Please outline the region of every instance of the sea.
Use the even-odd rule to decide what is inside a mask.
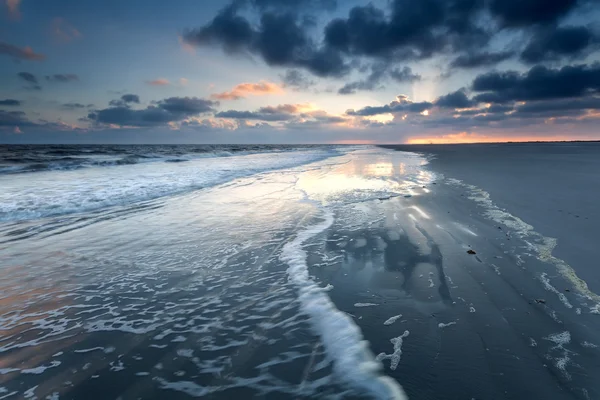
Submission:
[[[0,399],[419,399],[430,400],[555,399],[600,400],[600,207],[600,143],[531,143],[433,146],[251,145],[42,145],[0,146]]]

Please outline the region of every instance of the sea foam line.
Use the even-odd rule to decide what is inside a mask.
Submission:
[[[284,245],[280,259],[289,265],[288,272],[289,279],[297,288],[299,292],[299,299],[302,312],[309,316],[313,328],[320,337],[329,356],[333,359],[334,371],[339,377],[358,389],[365,390],[378,399],[407,399],[403,389],[396,381],[380,373],[382,365],[377,362],[368,347],[368,342],[364,340],[361,331],[347,315],[337,309],[326,293],[310,278],[308,267],[306,262],[307,254],[303,249],[303,245],[306,241],[322,232],[331,226],[334,220],[333,214],[330,210],[324,209],[323,221],[298,233],[295,239]]]
[[[545,236],[535,231],[534,227],[519,218],[500,208],[492,201],[489,193],[473,185],[468,184],[458,179],[448,178],[449,183],[469,189],[471,193],[468,198],[476,202],[485,209],[484,215],[489,219],[502,224],[514,230],[521,239],[523,239],[539,260],[554,265],[563,278],[570,282],[580,295],[595,303],[590,308],[590,312],[594,314],[600,314],[600,295],[594,292],[588,287],[587,282],[577,275],[575,271],[567,262],[552,255],[552,253],[557,244],[557,239]],[[566,296],[563,295],[558,297],[568,308],[572,308],[572,304],[565,302]]]

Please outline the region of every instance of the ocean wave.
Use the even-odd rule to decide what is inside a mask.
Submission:
[[[381,373],[381,365],[368,348],[368,344],[364,339],[359,328],[346,313],[339,311],[328,296],[309,275],[308,266],[306,262],[307,254],[303,247],[306,241],[328,229],[333,224],[334,216],[330,210],[323,208],[323,221],[299,233],[294,240],[284,245],[280,258],[289,266],[288,275],[291,282],[297,287],[299,294],[299,300],[302,311],[309,316],[314,330],[321,338],[328,354],[334,362],[334,370],[339,378],[358,389],[371,394],[374,398],[403,400],[407,398],[402,388],[397,382]]]
[[[28,173],[47,171],[75,170],[80,168],[109,167],[129,165],[145,162],[182,162],[202,158],[225,157],[266,153],[277,153],[313,149],[317,146],[221,145],[172,145],[108,146],[104,145],[88,146],[0,146],[0,175],[5,174]]]
[[[121,206],[183,193],[217,185],[236,179],[274,170],[295,167],[342,154],[338,151],[323,148],[314,150],[290,152],[284,157],[277,153],[261,153],[252,155],[195,159],[185,162],[164,162],[160,164],[146,162],[134,157],[130,157],[114,161],[118,167],[112,168],[84,168],[70,170],[54,171],[48,174],[33,174],[27,179],[5,174],[0,176],[0,187],[9,189],[0,191],[0,221],[20,221],[96,210],[114,206]],[[49,168],[40,164],[40,168]]]

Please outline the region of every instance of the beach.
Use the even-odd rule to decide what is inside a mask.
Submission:
[[[61,156],[86,160],[58,160],[42,147],[4,150],[0,173],[0,238],[0,398],[104,399],[170,398],[369,399],[594,399],[600,397],[600,339],[600,279],[595,229],[600,220],[595,204],[600,147],[595,144],[561,145],[504,145],[466,146],[287,146],[190,148],[186,146],[141,147],[64,146]],[[8,150],[18,159],[33,158],[26,166],[9,161]]]

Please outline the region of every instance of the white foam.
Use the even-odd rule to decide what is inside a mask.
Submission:
[[[560,354],[554,358],[555,366],[557,369],[561,370],[567,379],[571,379],[571,375],[567,372],[566,367],[571,362],[570,355],[571,351],[564,347],[571,342],[571,335],[569,331],[564,331],[564,332],[553,334],[543,338],[556,344],[556,345],[551,348],[549,352],[556,352]],[[552,357],[549,353],[548,357]]]
[[[176,352],[178,356],[190,358],[193,357],[193,350],[191,349],[180,349]]]
[[[8,392],[8,390],[2,387],[0,387],[0,400],[6,399],[13,396],[18,393],[18,391]]]
[[[585,341],[581,343],[582,346],[588,348],[598,348],[598,345]]]
[[[390,325],[397,321],[398,319],[402,317],[402,314],[401,314],[391,317],[384,322],[384,325]]]
[[[27,399],[35,396],[35,391],[39,385],[36,385],[25,391],[24,392],[23,396]]]
[[[470,307],[470,313],[475,313],[476,311],[477,310],[473,307]]]
[[[307,254],[303,249],[303,244],[312,237],[317,235],[331,226],[334,220],[332,212],[324,210],[323,221],[298,233],[297,237],[283,246],[280,258],[289,265],[288,272],[289,280],[298,288],[301,310],[309,316],[314,330],[322,339],[325,349],[333,361],[334,371],[338,377],[354,387],[368,392],[376,398],[395,399],[406,399],[403,389],[396,381],[379,373],[381,365],[376,362],[368,347],[368,343],[363,338],[360,330],[346,314],[338,310],[323,290],[310,278],[306,260]]]
[[[390,369],[394,371],[397,367],[400,361],[402,353],[402,349],[403,339],[409,336],[409,332],[410,331],[406,330],[402,335],[395,338],[390,339],[390,342],[394,345],[393,350],[394,350],[392,354],[380,353],[376,358],[379,362],[390,358]]]
[[[438,327],[442,329],[453,325],[456,325],[456,322],[454,321],[447,323],[440,323],[439,322]]]
[[[550,281],[546,273],[542,273],[540,277],[540,279],[544,286],[546,290],[556,294],[559,298],[562,303],[568,308],[573,308],[566,296],[555,288],[554,286],[550,284]]]
[[[48,369],[56,367],[60,365],[62,363],[59,361],[51,361],[50,365],[46,366],[44,365],[33,368],[26,369],[22,369],[20,373],[27,374],[41,374],[47,370]]]
[[[379,304],[371,303],[356,303],[355,302],[354,307],[365,307],[376,306]]]

